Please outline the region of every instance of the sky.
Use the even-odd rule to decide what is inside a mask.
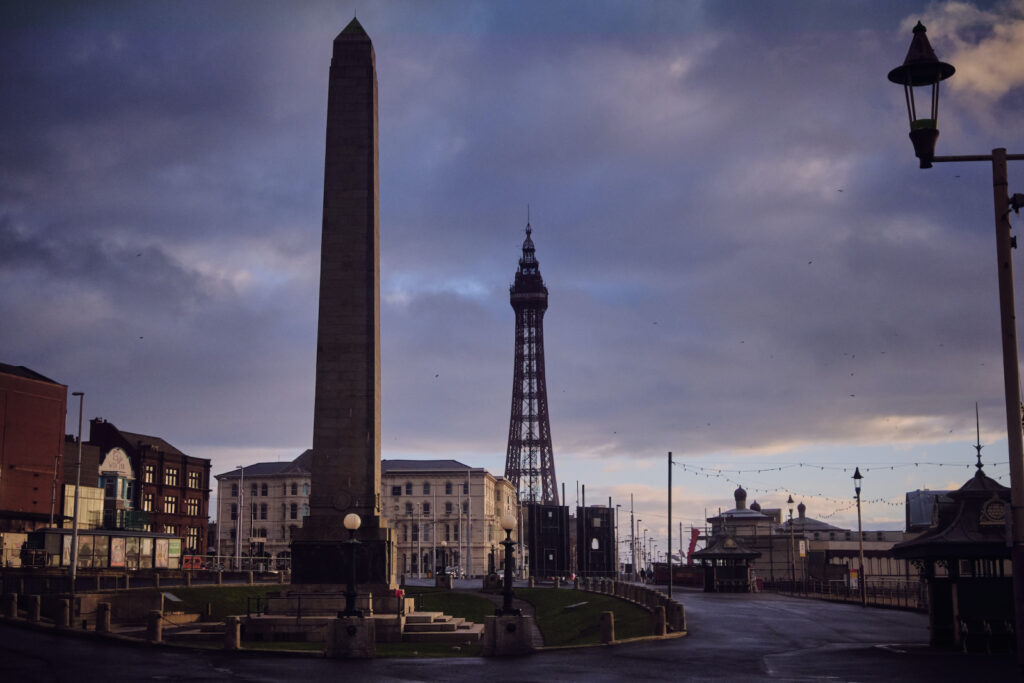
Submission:
[[[902,91],[885,77],[905,57],[914,23],[922,20],[938,56],[958,69],[941,91],[938,154],[1024,153],[1024,2],[851,2],[181,2],[5,3],[0,12],[0,362],[24,365],[84,394],[85,418],[103,417],[126,431],[158,435],[223,474],[238,465],[294,458],[311,444],[327,80],[332,40],[355,14],[374,42],[379,89],[383,458],[450,458],[503,473],[512,385],[514,315],[507,298],[529,219],[549,297],[545,328],[548,393],[556,471],[572,505],[585,484],[587,503],[621,503],[665,548],[668,452],[673,452],[673,534],[732,504],[738,484],[764,507],[783,507],[790,493],[815,518],[855,529],[852,467],[864,473],[864,528],[902,528],[905,491],[956,488],[973,472],[976,401],[986,473],[1008,484],[990,164],[968,163],[916,167]],[[1021,191],[1018,168],[1010,164],[1010,191]],[[70,401],[67,432],[76,430],[77,405]]]

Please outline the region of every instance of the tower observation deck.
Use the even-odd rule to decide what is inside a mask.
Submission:
[[[514,373],[511,412],[505,470],[505,477],[517,488],[520,503],[559,505],[559,499],[554,465],[547,400],[544,355],[543,317],[547,308],[548,292],[541,276],[531,235],[532,229],[528,222],[519,266],[510,289],[510,302],[516,318]]]

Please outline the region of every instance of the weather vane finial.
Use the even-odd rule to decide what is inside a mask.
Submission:
[[[977,452],[977,460],[976,467],[980,473],[983,466],[981,460],[981,451],[982,447],[980,443],[980,422],[977,401],[976,403],[976,443],[975,447]]]

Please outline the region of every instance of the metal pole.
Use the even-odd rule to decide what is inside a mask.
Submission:
[[[631,571],[635,581],[636,570],[635,530],[634,511],[634,500],[633,493],[631,493],[630,498],[631,502],[630,519],[631,530],[630,531],[630,549]]]
[[[866,577],[864,569],[865,563],[864,557],[863,540],[861,513],[861,496],[859,488],[856,496],[857,502],[858,524],[859,560],[859,585],[861,602],[862,606],[866,607]]]
[[[667,562],[668,572],[667,595],[671,599],[673,586],[672,579],[671,537],[672,519],[672,452],[668,452],[668,522],[667,531],[668,535],[667,544]]]
[[[71,593],[74,594],[77,575],[78,551],[79,507],[80,498],[81,476],[82,446],[82,423],[84,396],[84,392],[73,392],[72,396],[79,396],[78,437],[78,442],[76,464],[76,484],[73,509],[72,536],[70,562]]]
[[[240,561],[241,553],[241,535],[244,528],[242,521],[243,517],[244,495],[244,466],[238,466],[240,473],[240,480],[238,492],[238,507],[236,517],[236,534],[235,563],[234,570],[239,570],[241,565]]]
[[[467,499],[467,505],[466,536],[467,534],[466,551],[467,579],[472,573],[472,549],[471,545],[472,539],[472,529],[471,524],[472,508],[471,485],[471,469],[467,469],[466,491]]]
[[[1012,564],[1018,664],[1024,666],[1024,575],[1024,447],[1022,443],[1021,402],[1017,336],[1015,318],[1014,288],[1012,262],[1012,239],[1010,235],[1008,182],[1006,162],[1007,156],[1005,148],[992,149],[992,164],[994,211],[997,245],[998,276],[1004,376],[1004,385],[1011,491]]]

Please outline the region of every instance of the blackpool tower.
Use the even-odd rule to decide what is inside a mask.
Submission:
[[[505,470],[505,476],[517,489],[520,502],[526,504],[559,505],[559,499],[554,465],[546,389],[544,354],[543,317],[547,308],[548,292],[541,276],[531,235],[532,230],[528,222],[519,266],[510,289],[510,303],[515,312],[515,360],[511,412]]]

